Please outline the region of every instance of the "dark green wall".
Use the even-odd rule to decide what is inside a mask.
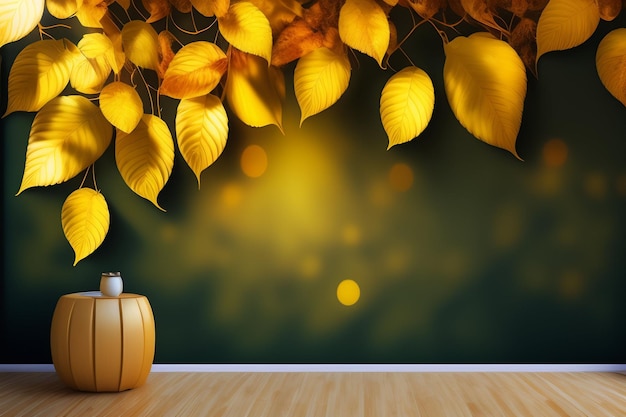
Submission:
[[[285,136],[275,128],[250,129],[231,117],[229,141],[221,158],[203,174],[201,190],[183,160],[177,156],[173,176],[158,199],[166,214],[131,192],[116,171],[112,147],[96,165],[97,181],[111,208],[111,228],[103,246],[73,268],[73,253],[61,230],[60,211],[65,197],[80,185],[80,177],[58,186],[28,190],[15,198],[20,183],[32,114],[13,114],[2,120],[3,170],[3,277],[0,297],[2,316],[0,363],[49,363],[49,326],[55,303],[62,294],[97,289],[100,272],[121,270],[127,290],[149,296],[157,324],[156,363],[626,363],[626,129],[626,109],[603,88],[595,72],[595,50],[604,33],[626,23],[623,15],[612,23],[602,22],[597,34],[580,48],[544,55],[539,65],[539,80],[531,77],[517,150],[525,163],[470,136],[452,115],[442,88],[443,53],[437,35],[425,25],[418,31],[409,48],[412,59],[434,79],[437,103],[431,124],[417,140],[386,151],[387,141],[378,113],[379,92],[390,75],[360,53],[347,93],[333,108],[305,121],[301,130],[288,77],[289,108],[284,117]],[[239,167],[240,154],[250,144],[262,145],[268,155],[267,173],[256,179],[245,177]],[[337,284],[348,277],[360,283],[361,298],[353,307],[342,306],[335,296]],[[391,168],[399,162],[410,168],[414,178],[409,191],[396,191],[388,179]],[[567,146],[567,161],[560,167],[547,166],[544,156],[545,145],[556,138]],[[10,64],[26,40],[2,47],[2,113],[6,106],[6,83]],[[165,100],[165,117],[172,120],[172,102]]]

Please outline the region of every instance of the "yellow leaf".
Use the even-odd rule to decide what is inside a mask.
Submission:
[[[339,54],[327,48],[323,47],[314,50],[298,60],[294,74],[294,86],[296,98],[301,109],[301,124],[305,119],[330,107],[339,99],[346,90],[349,84],[351,67],[346,54]]]
[[[537,61],[544,54],[549,52],[570,49],[583,43],[595,32],[600,20],[600,15],[597,0],[551,0],[544,9],[537,24]]]
[[[484,31],[465,37],[460,36],[445,45],[444,84],[448,101],[456,117],[463,126],[477,138],[491,145],[506,149],[519,159],[515,148],[515,144],[521,123],[523,108],[527,87],[527,79],[524,65],[519,56],[509,44],[496,38]]]
[[[101,57],[105,59],[111,69],[113,69],[116,74],[120,71],[124,63],[125,58],[120,44],[120,55],[119,57],[112,39],[107,35],[100,33],[90,33],[84,35],[78,45],[78,47],[83,54],[90,59],[100,59]]]
[[[279,90],[280,86],[276,79],[276,75],[262,58],[232,49],[230,63],[225,90],[230,108],[241,121],[252,127],[260,127],[275,124],[282,132],[282,104]]]
[[[77,46],[84,56],[90,59],[94,59],[102,56],[113,57],[112,53],[114,48],[112,41],[105,35],[101,33],[88,33],[83,35]]]
[[[133,131],[143,116],[143,103],[137,91],[131,86],[119,81],[115,81],[105,86],[102,90],[99,97],[100,109],[107,120],[115,127],[124,132],[129,133]]]
[[[228,135],[228,118],[223,105],[218,97],[209,94],[202,97],[181,100],[177,108],[176,123],[176,133],[178,146],[182,156],[197,177],[199,188],[201,172],[214,163],[221,154],[225,147]]]
[[[47,186],[62,183],[72,178],[91,165],[102,155],[110,143],[113,133],[111,124],[105,119],[98,107],[93,104],[84,96],[59,96],[45,105],[36,115],[32,124],[28,142],[24,173],[18,195],[27,188],[38,186]]]
[[[8,82],[8,103],[5,116],[15,111],[36,111],[53,98],[61,93],[69,81],[72,68],[76,59],[81,54],[76,46],[67,40],[45,40],[37,41],[27,46],[18,54],[10,71]]]
[[[82,5],[83,1],[81,0],[45,0],[46,8],[50,14],[58,19],[65,19],[73,16]]]
[[[596,65],[598,74],[601,81],[607,90],[624,105],[626,106],[626,69],[626,28],[619,28],[610,32],[603,38],[598,47],[596,55]]]
[[[227,67],[227,59],[225,53],[215,44],[205,41],[197,41],[186,45],[178,51],[170,63],[164,75],[163,82],[160,89],[161,94],[180,99],[198,97],[210,93],[218,84]]]
[[[299,0],[248,0],[260,9],[267,18],[272,29],[273,36],[277,36],[287,25],[291,23],[296,16],[302,17],[304,13],[304,9],[298,1]]]
[[[94,28],[102,28],[100,21],[105,15],[108,9],[106,1],[100,0],[83,0],[82,4],[76,12],[76,16],[83,27]]]
[[[124,10],[128,10],[131,4],[131,0],[116,0],[116,1]]]
[[[194,8],[203,15],[209,17],[215,16],[220,17],[224,16],[227,13],[230,6],[230,0],[190,0]]]
[[[167,16],[171,13],[171,6],[168,0],[142,0],[142,3],[145,8],[150,14],[149,18],[146,21],[146,23],[152,23],[160,20]]]
[[[100,92],[112,69],[103,56],[96,59],[89,59],[80,54],[80,58],[75,63],[70,76],[70,84],[78,92],[86,94],[96,94]]]
[[[338,27],[341,40],[350,47],[359,51],[375,59],[382,68],[382,61],[388,48],[390,37],[390,26],[384,11],[375,0],[346,0],[340,11]]]
[[[70,75],[70,83],[76,91],[86,94],[95,94],[100,92],[111,71],[111,66],[107,58],[114,54],[113,45],[107,37],[101,34],[94,33],[85,35],[78,44],[78,48],[81,52],[75,62]],[[105,42],[108,41],[108,46]]]
[[[129,135],[119,130],[116,137],[115,154],[116,164],[121,175],[126,183],[135,193],[151,202],[160,210],[165,211],[157,202],[158,195],[170,177],[173,168],[174,158],[174,142],[167,124],[161,118],[145,113],[137,126]]]
[[[133,20],[124,25],[122,29],[122,41],[126,57],[134,64],[139,67],[156,70],[158,67],[158,53],[159,49],[158,40],[158,34],[150,24],[143,21]]]
[[[30,33],[37,25],[40,21],[43,15],[45,0],[3,0],[0,3],[0,47],[8,43],[21,39]]]
[[[99,192],[89,188],[81,188],[69,194],[62,207],[61,216],[62,228],[65,236],[75,253],[74,267],[81,260],[85,258],[95,251],[103,242],[108,232],[110,224],[110,216],[107,203],[103,195]]]
[[[218,24],[220,32],[225,39],[234,47],[244,52],[264,58],[269,63],[272,51],[272,32],[269,21],[259,8],[247,1],[243,1],[236,3],[232,3],[227,13],[223,16],[218,18]]]
[[[388,149],[395,145],[407,142],[420,135],[425,129],[429,123],[433,114],[435,97],[433,84],[427,73],[418,67],[407,67],[394,75],[389,79],[382,90],[380,102],[380,114],[382,123],[389,139]]]

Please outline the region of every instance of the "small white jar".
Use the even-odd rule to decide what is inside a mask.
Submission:
[[[122,293],[123,289],[123,283],[120,272],[109,272],[101,274],[100,287],[100,291],[103,296],[114,297],[118,296]]]

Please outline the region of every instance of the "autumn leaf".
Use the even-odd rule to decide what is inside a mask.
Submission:
[[[111,66],[108,59],[113,56],[112,42],[105,36],[97,33],[84,35],[77,45],[82,54],[78,54],[70,75],[70,83],[73,88],[79,92],[86,94],[95,94],[100,92],[111,71]]]
[[[108,8],[106,2],[102,0],[83,0],[82,4],[76,12],[76,16],[83,27],[94,28],[103,28],[100,22],[107,12]]]
[[[229,10],[225,15],[217,19],[220,32],[225,39],[233,46],[241,51],[264,58],[269,64],[272,52],[272,31],[268,20],[258,7],[251,3],[246,1],[235,3],[231,3]]]
[[[534,20],[527,18],[522,18],[513,29],[509,41],[510,45],[514,48],[524,63],[527,69],[531,71],[536,78],[537,76],[535,63],[537,51],[536,46],[536,29],[537,25]]]
[[[107,203],[103,195],[99,192],[89,188],[81,188],[69,194],[62,207],[61,216],[62,228],[65,236],[75,253],[74,267],[81,260],[93,253],[103,242],[108,232],[110,224],[110,216]]]
[[[70,17],[74,15],[83,4],[83,0],[45,0],[46,8],[50,14],[54,17],[58,19],[65,19]]]
[[[419,68],[411,66],[406,68],[395,74],[389,79],[382,90],[380,102],[380,114],[382,123],[389,139],[388,149],[395,145],[408,142],[421,134],[429,124],[433,114],[435,97],[433,84],[427,73]]]
[[[297,17],[279,34],[274,45],[271,60],[271,64],[277,66],[281,66],[291,62],[309,53],[310,52],[323,46],[324,42],[324,34],[316,28],[311,27],[309,23],[303,18]]]
[[[175,54],[172,48],[172,43],[176,40],[172,33],[166,30],[164,30],[158,33],[159,53],[159,66],[157,72],[162,79],[163,77],[175,55]]]
[[[297,17],[301,17],[309,10],[315,7],[318,3],[314,4],[306,9],[304,9],[298,0],[247,0],[258,7],[267,18],[272,29],[273,37],[281,33],[283,29],[293,21]]]
[[[115,147],[115,158],[118,169],[122,177],[131,190],[140,196],[153,203],[158,209],[165,211],[157,202],[158,195],[165,185],[171,174],[174,162],[174,142],[167,124],[161,119],[154,115],[144,114],[137,126],[132,132],[127,134],[121,131],[117,132]]]
[[[600,80],[607,90],[626,107],[626,28],[618,28],[610,32],[603,38],[598,47],[596,55],[596,67]]]
[[[36,115],[32,124],[28,142],[24,173],[18,195],[27,188],[38,186],[47,186],[62,183],[74,177],[96,161],[104,152],[110,143],[113,131],[111,125],[103,116],[100,109],[83,96],[74,95],[57,97],[45,105]]]
[[[169,15],[171,11],[171,6],[168,0],[142,0],[142,4],[146,10],[150,15],[145,22],[148,23],[153,23],[158,21]]]
[[[0,6],[0,47],[8,43],[21,39],[30,33],[37,25],[40,21],[43,15],[45,0],[3,0]]]
[[[409,7],[410,7],[424,19],[427,20],[431,18],[441,9],[446,6],[445,0],[405,0]]]
[[[121,31],[112,20],[111,16],[108,13],[101,21],[104,33],[100,35],[108,38],[112,46],[112,53],[107,53],[105,56],[115,74],[119,74],[126,61],[126,55],[123,49]]]
[[[448,101],[456,117],[465,128],[477,138],[487,143],[507,150],[518,158],[515,145],[521,123],[523,108],[527,87],[527,79],[524,65],[517,53],[509,44],[496,38],[485,32],[479,32],[466,37],[459,36],[445,45],[444,84]]]
[[[596,0],[551,0],[542,12],[537,25],[537,60],[546,53],[554,51],[566,50],[577,46],[589,39],[596,29],[600,20],[599,8]]]
[[[323,47],[314,50],[298,60],[294,74],[294,86],[296,98],[301,110],[300,126],[305,119],[330,107],[343,95],[349,85],[351,66],[346,54],[339,54],[327,48]]]
[[[102,90],[99,97],[100,108],[105,118],[114,126],[125,133],[129,133],[133,131],[143,116],[143,104],[141,98],[135,89],[129,85],[119,81],[115,81],[106,85]]]
[[[160,93],[178,99],[198,97],[210,93],[218,84],[228,65],[225,53],[215,44],[205,41],[196,41],[186,45],[178,51],[170,63],[164,75],[163,82],[160,89]]]
[[[507,32],[495,21],[494,12],[491,8],[488,0],[460,0],[463,7],[467,14],[475,20],[488,28],[492,28],[498,32]]]
[[[154,28],[150,24],[143,21],[133,20],[124,25],[121,32],[123,45],[126,56],[132,63],[139,67],[157,70],[159,64],[158,59],[158,53],[159,49],[158,40],[158,36]]]
[[[191,0],[191,5],[203,15],[207,17],[217,16],[218,17],[222,17],[227,13],[230,6],[230,0]]]
[[[58,40],[40,40],[26,46],[17,56],[10,71],[8,81],[8,103],[6,112],[4,116],[16,111],[26,111],[30,112],[39,110],[42,106],[61,93],[68,83],[73,66],[80,52],[76,46],[66,39]]]
[[[221,154],[225,147],[228,135],[228,118],[221,99],[211,94],[201,97],[181,100],[177,108],[176,121],[176,133],[178,146],[182,156],[197,177],[199,189],[201,172],[209,167]]]
[[[271,66],[269,69],[264,59],[232,48],[225,90],[227,99],[231,109],[240,120],[251,127],[261,127],[274,124],[282,131],[282,104],[280,92],[280,84],[276,78],[277,74],[282,77],[282,73],[273,72]]]
[[[338,28],[340,37],[345,44],[375,59],[382,68],[382,61],[388,48],[390,37],[390,29],[387,17],[382,9],[375,0],[346,0],[340,11]]]
[[[622,9],[623,5],[623,0],[598,0],[599,11],[601,19],[607,21],[611,21],[615,19],[620,13]]]

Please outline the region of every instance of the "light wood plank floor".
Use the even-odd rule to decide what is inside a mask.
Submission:
[[[151,416],[249,417],[448,417],[530,416],[535,417],[626,417],[626,375],[616,373],[391,373],[152,373],[143,387],[120,393],[81,393],[66,388],[54,373],[0,373],[0,416],[131,417]]]

